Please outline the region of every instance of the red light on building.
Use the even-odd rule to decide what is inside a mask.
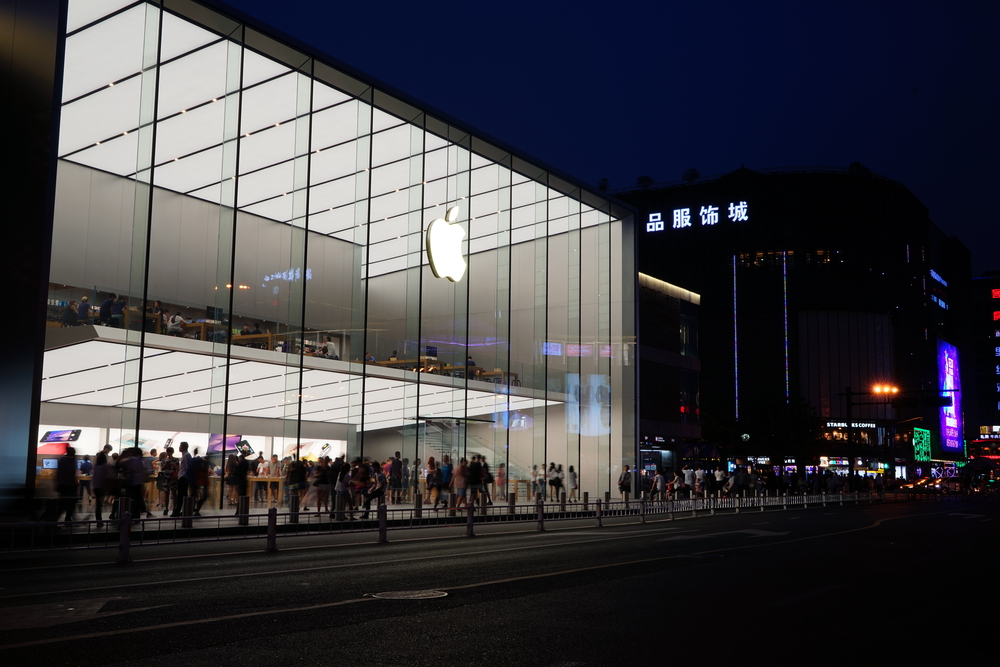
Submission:
[[[992,298],[996,299],[1000,299],[1000,289],[992,289]]]
[[[994,311],[993,314],[993,320],[996,321],[1000,321],[1000,311]]]

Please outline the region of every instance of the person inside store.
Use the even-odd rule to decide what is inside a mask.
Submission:
[[[62,327],[72,327],[77,325],[78,319],[78,309],[76,300],[71,300],[64,308],[61,314],[61,323]]]
[[[112,292],[101,304],[99,310],[99,320],[102,325],[106,326],[110,326],[111,316],[113,307],[118,295]]]
[[[240,335],[251,335],[251,331],[250,326],[249,324],[244,324],[241,331],[240,330]]]
[[[371,353],[367,352],[366,351],[365,358],[365,362],[368,363],[376,363],[376,359]]]
[[[88,296],[83,296],[77,310],[77,318],[78,324],[90,324],[91,312],[91,307]]]
[[[110,324],[111,327],[116,328],[124,328],[124,314],[127,307],[125,296],[119,296],[112,305]]]
[[[255,335],[259,335],[263,333],[260,328],[260,324],[258,323],[254,323],[254,327],[250,334]]]
[[[179,311],[171,316],[168,310],[163,313],[167,320],[166,330],[167,334],[176,337],[183,337],[184,333],[184,324],[187,323]]]
[[[478,365],[472,358],[471,356],[467,356],[467,359],[465,365],[468,367],[474,367]]]

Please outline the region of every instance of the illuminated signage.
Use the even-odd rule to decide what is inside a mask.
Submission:
[[[930,276],[935,280],[945,286],[948,286],[948,284],[935,270],[931,269],[930,272]]]
[[[933,302],[944,309],[948,309],[948,304],[935,295],[931,295],[930,297]]]
[[[992,298],[999,299],[1000,299],[1000,289],[992,289]]]
[[[429,225],[426,234],[426,248],[430,265],[434,276],[439,278],[443,277],[454,283],[461,280],[465,272],[467,265],[462,253],[461,245],[466,233],[460,224],[453,224],[458,216],[459,207],[453,207],[448,210],[444,219],[435,219]]]
[[[301,268],[291,268],[284,271],[278,272],[264,276],[262,287],[266,287],[268,282],[281,281],[290,282],[294,282],[302,279],[303,273]],[[305,268],[305,280],[312,280],[312,268]]]
[[[913,428],[914,461],[931,461],[930,431],[929,430],[918,428]]]
[[[952,397],[951,405],[940,408],[941,450],[944,452],[961,454],[964,450],[962,431],[961,388],[958,353],[957,348],[939,338],[938,343],[938,366],[939,384],[942,397]]]
[[[848,428],[848,422],[829,421],[825,423],[827,428]],[[877,428],[876,424],[872,422],[853,422],[851,426],[858,428]]]
[[[696,208],[695,218],[693,216],[691,207],[672,209],[670,216],[671,225],[673,229],[680,229],[693,226],[693,219],[701,226],[713,226],[719,223],[720,217],[720,210],[718,206],[707,204]],[[740,201],[728,203],[728,219],[733,222],[745,222],[749,220],[749,213],[747,201]],[[665,230],[665,223],[662,212],[649,213],[646,229],[647,232],[656,232]]]

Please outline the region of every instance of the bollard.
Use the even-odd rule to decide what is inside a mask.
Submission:
[[[605,506],[611,502],[610,498],[611,496],[611,492],[607,490],[604,494],[604,502]]]
[[[452,517],[457,517],[456,502],[456,494],[453,492],[448,494],[447,509],[447,516]]]
[[[596,518],[596,523],[597,527],[602,527],[602,507],[600,497],[595,502],[595,506],[596,510],[595,514]]]
[[[782,510],[786,512],[788,508],[787,503],[787,493],[783,493],[782,496]]]
[[[840,506],[843,506],[843,493],[838,493],[839,503]]]
[[[583,507],[583,511],[586,512],[588,511],[589,497],[589,492],[584,491],[582,497]]]
[[[388,543],[387,534],[387,506],[382,502],[383,498],[379,498],[380,502],[377,507],[378,527],[378,543]]]
[[[641,523],[646,524],[646,503],[645,499],[640,501],[640,515]]]
[[[535,500],[536,504],[540,503],[544,503],[544,494],[542,493],[536,493],[535,498]]]
[[[474,528],[474,518],[475,506],[467,503],[467,537],[475,537]]]
[[[709,499],[710,503],[710,516],[716,516],[716,507],[718,504],[718,493],[714,494],[710,494]]]
[[[823,507],[827,507],[827,495],[825,491],[822,494],[822,505]]]
[[[764,508],[766,497],[766,490],[764,496],[761,496],[758,492],[757,497],[757,498],[760,508],[760,512],[762,513],[765,511]]]
[[[116,560],[117,564],[127,564],[131,562],[130,555],[131,514],[127,509],[120,514],[120,535],[118,553]]]
[[[508,511],[508,516],[514,516],[515,512],[515,508],[516,496],[514,493],[510,493],[507,495]]]
[[[249,526],[249,514],[250,496],[240,496],[238,500],[238,506],[237,510],[238,518],[238,525],[243,526]]]
[[[538,523],[537,530],[544,532],[544,503],[538,501],[537,506],[537,513]]]
[[[267,526],[266,552],[277,552],[276,538],[277,532],[276,528],[277,524],[277,508],[273,507],[268,509]]]
[[[484,518],[487,516],[486,494],[483,492],[480,493],[478,498],[479,510],[479,515]]]
[[[336,520],[342,522],[345,520],[345,498],[340,493],[336,493],[334,501],[335,505],[335,512]],[[332,520],[335,514],[331,514],[331,518]],[[415,497],[420,498],[419,493]]]
[[[294,492],[289,494],[289,515],[287,519],[287,523],[294,524],[299,524],[299,498],[297,493]]]
[[[630,493],[627,491],[623,493],[624,501],[624,507],[626,511],[629,509],[629,499]]]
[[[130,513],[130,498],[126,497],[120,497],[117,502],[118,502],[118,509],[117,516],[120,517],[126,513]]]
[[[194,498],[190,496],[183,496],[181,511],[183,518],[181,524],[183,528],[192,528],[193,524],[192,516],[193,512]]]
[[[566,511],[566,494],[563,490],[560,495],[560,512],[565,513]]]
[[[423,499],[421,494],[418,493],[414,495],[413,503],[414,503],[413,515],[415,519],[422,519],[422,505]]]

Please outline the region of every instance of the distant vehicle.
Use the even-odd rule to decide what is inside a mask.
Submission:
[[[922,477],[914,481],[904,484],[900,486],[900,490],[912,493],[923,493],[934,494],[947,493],[946,478]]]

